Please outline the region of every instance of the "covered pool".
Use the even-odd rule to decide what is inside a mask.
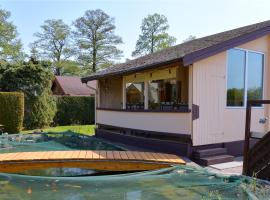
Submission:
[[[62,200],[107,199],[140,200],[197,199],[270,199],[270,186],[269,182],[258,180],[243,176],[223,176],[211,173],[203,169],[198,169],[187,166],[176,166],[169,168],[160,170],[140,172],[134,172],[122,174],[113,174],[109,172],[96,172],[92,170],[69,168],[56,168],[40,170],[24,171],[18,174],[12,174],[0,173],[0,199],[35,199],[44,200],[53,199]],[[102,140],[87,136],[83,136],[69,132],[61,134],[45,134],[15,135],[9,136],[4,134],[0,139],[0,152],[42,151],[83,149],[94,150],[123,150],[122,148]]]

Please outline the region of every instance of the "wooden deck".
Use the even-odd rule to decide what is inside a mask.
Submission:
[[[118,171],[135,171],[150,170],[164,168],[169,167],[173,165],[185,164],[185,161],[176,155],[168,154],[147,152],[129,151],[81,151],[58,151],[36,152],[30,152],[8,153],[0,154],[0,172],[18,172],[26,170],[47,168],[60,167],[64,167],[85,168],[97,170]]]

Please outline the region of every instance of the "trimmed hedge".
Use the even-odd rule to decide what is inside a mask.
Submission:
[[[9,133],[18,133],[22,130],[24,117],[24,95],[23,93],[15,92],[0,92],[0,124],[4,125],[4,131],[8,132]]]
[[[94,97],[66,96],[57,96],[56,99],[57,111],[54,119],[54,123],[57,125],[63,125],[82,124],[93,124],[95,120],[95,107],[94,105],[95,101]]]

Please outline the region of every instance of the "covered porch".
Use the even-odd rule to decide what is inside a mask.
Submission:
[[[192,73],[191,68],[182,66],[178,63],[173,63],[173,64],[162,66],[153,70],[141,71],[130,74],[119,76],[113,76],[101,79],[98,80],[97,97],[96,123],[98,127],[106,128],[116,130],[130,134],[131,133],[136,134],[141,131],[155,133],[162,135],[182,135],[191,137],[192,117],[191,111],[192,103]]]

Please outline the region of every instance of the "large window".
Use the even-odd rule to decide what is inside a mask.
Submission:
[[[255,100],[262,99],[263,97],[263,55],[258,53],[248,52],[248,56],[247,79],[247,99],[250,100]]]
[[[250,51],[241,50],[237,49],[232,49],[228,51],[228,58],[227,81],[227,106],[232,107],[242,107],[246,105],[246,100],[255,100],[263,98],[263,80],[264,58],[263,54]]]
[[[142,82],[138,82],[140,83],[127,83],[126,86],[126,100],[127,106],[126,104],[127,109],[144,109],[144,83]]]
[[[171,106],[172,108],[172,105],[179,102],[179,99],[178,94],[181,93],[181,90],[182,89],[178,88],[179,91],[177,93],[177,89],[176,79],[165,79],[163,80],[158,80],[150,81],[149,86],[149,108],[152,109],[161,109],[166,106],[168,107]]]

